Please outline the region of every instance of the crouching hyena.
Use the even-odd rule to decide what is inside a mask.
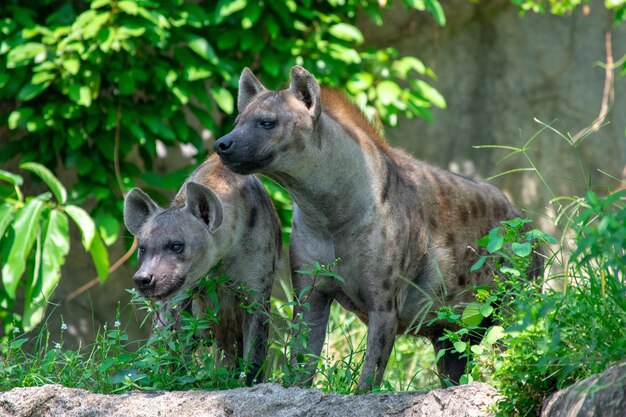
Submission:
[[[469,273],[471,265],[476,261],[475,242],[502,220],[517,217],[518,212],[501,192],[492,185],[433,167],[389,146],[358,109],[337,91],[321,88],[313,76],[297,65],[291,72],[290,87],[281,91],[268,91],[248,69],[243,71],[239,86],[238,107],[239,115],[234,130],[214,143],[216,150],[227,167],[240,174],[261,173],[275,180],[289,191],[294,200],[293,223],[290,251],[292,271],[301,270],[316,261],[327,265],[340,258],[336,271],[345,281],[294,273],[293,282],[297,295],[305,287],[312,286],[308,298],[310,309],[301,309],[295,313],[309,326],[309,353],[319,355],[323,345],[330,306],[334,299],[368,324],[367,349],[358,387],[364,391],[381,382],[396,335],[405,332],[428,336],[437,350],[450,347],[439,339],[447,323],[438,323],[434,326],[415,326],[433,317],[433,312],[443,304],[455,305],[469,300],[468,286],[491,282],[490,272],[483,270]],[[464,370],[464,361],[457,358],[438,362],[440,374],[457,382]]]
[[[218,287],[219,308],[218,315],[219,321],[212,330],[217,345],[224,350],[226,362],[232,364],[239,358],[244,358],[246,365],[247,384],[251,384],[260,371],[266,356],[269,325],[267,315],[269,298],[281,251],[281,232],[278,219],[270,199],[260,181],[254,177],[238,175],[225,168],[215,155],[198,168],[185,183],[169,208],[160,208],[138,187],[130,191],[125,200],[124,209],[124,221],[129,231],[139,239],[138,259],[141,265],[133,278],[136,287],[146,297],[153,300],[167,300],[176,294],[192,289],[199,289],[191,302],[194,315],[206,313],[206,307],[210,302],[197,285],[213,268],[215,274],[227,276],[231,280],[224,286]],[[244,302],[252,308],[246,312],[240,306],[242,293],[233,289],[241,285],[252,299]],[[157,316],[157,324],[164,316]]]

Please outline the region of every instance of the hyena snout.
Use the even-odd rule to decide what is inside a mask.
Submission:
[[[215,151],[221,156],[232,154],[234,150],[234,142],[230,136],[226,135],[215,142],[214,147]]]
[[[133,280],[134,284],[137,289],[141,292],[149,292],[154,290],[156,285],[156,281],[154,275],[144,271],[139,271],[133,275]]]

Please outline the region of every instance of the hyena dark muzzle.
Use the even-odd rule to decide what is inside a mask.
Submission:
[[[276,122],[264,120],[260,120],[257,126],[253,126],[237,127],[230,133],[224,136],[215,142],[214,148],[219,155],[222,162],[232,171],[243,175],[258,172],[269,165],[274,159],[275,155],[275,151],[263,151],[262,146],[267,140],[266,136],[271,136],[268,127]],[[256,130],[252,133],[250,130]]]

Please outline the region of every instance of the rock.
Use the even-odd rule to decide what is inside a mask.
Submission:
[[[209,416],[274,417],[316,416],[353,417],[378,417],[382,416],[407,417],[442,417],[446,416],[465,417],[492,416],[489,410],[498,398],[497,392],[487,384],[477,383],[422,393],[393,393],[358,395],[325,394],[316,389],[285,388],[277,384],[264,383],[250,388],[241,388],[223,391],[211,391],[135,392],[113,395],[96,394],[80,389],[67,388],[60,385],[47,385],[40,387],[18,388],[0,394],[0,417],[25,417],[29,416],[48,417],[57,416],[80,417],[153,417],[160,416],[201,417]]]
[[[592,417],[596,416],[607,417],[621,417],[626,415],[626,361],[611,367],[602,373],[588,378],[560,391],[556,392],[543,402],[541,417]]]

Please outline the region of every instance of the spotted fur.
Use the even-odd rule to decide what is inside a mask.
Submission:
[[[128,230],[139,239],[139,269],[133,277],[136,287],[149,299],[166,301],[179,294],[191,291],[195,294],[191,303],[187,299],[176,311],[166,302],[165,311],[156,315],[155,326],[162,327],[174,320],[180,325],[179,310],[189,307],[197,318],[207,314],[207,308],[215,306],[199,284],[210,270],[216,276],[227,276],[230,280],[226,285],[218,287],[219,308],[218,313],[219,322],[211,330],[217,344],[225,353],[227,365],[235,365],[237,358],[244,358],[248,365],[247,380],[249,384],[258,376],[266,356],[268,332],[267,314],[269,297],[281,253],[281,231],[277,216],[263,185],[255,177],[238,175],[225,168],[215,155],[198,168],[185,183],[170,206],[164,209],[159,207],[140,189],[132,189],[125,199],[124,218]],[[250,313],[240,307],[241,303],[254,305]],[[246,291],[252,296],[250,300],[241,299]],[[244,292],[234,290],[243,285]]]
[[[490,184],[449,172],[415,159],[401,150],[389,146],[358,109],[337,91],[321,88],[313,76],[301,67],[293,67],[289,88],[279,91],[268,91],[247,68],[241,76],[238,102],[239,116],[234,130],[216,142],[215,147],[225,165],[236,172],[245,174],[258,172],[270,177],[286,188],[294,199],[293,223],[290,252],[295,292],[313,286],[306,299],[312,308],[297,311],[309,328],[309,352],[318,356],[322,348],[331,302],[337,301],[368,324],[367,349],[358,387],[365,391],[380,383],[397,333],[408,333],[428,336],[438,350],[450,347],[438,340],[448,323],[438,323],[430,327],[422,324],[434,317],[434,311],[443,305],[458,305],[471,300],[469,286],[487,284],[492,278],[488,270],[468,271],[477,258],[476,241],[502,220],[517,217],[519,213],[499,190]],[[337,258],[342,259],[335,270],[346,282],[324,277],[313,277],[296,273],[317,261],[329,265]],[[457,358],[440,362],[440,373],[456,382],[462,376],[464,361]]]

